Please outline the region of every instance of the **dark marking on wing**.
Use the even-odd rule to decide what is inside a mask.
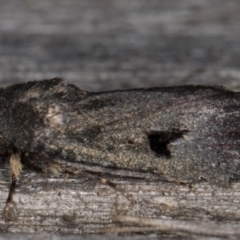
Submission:
[[[158,157],[164,157],[171,158],[171,153],[169,149],[168,150],[168,145],[178,139],[183,137],[184,133],[188,132],[185,130],[183,131],[155,131],[148,134],[148,138],[151,150],[155,152]]]

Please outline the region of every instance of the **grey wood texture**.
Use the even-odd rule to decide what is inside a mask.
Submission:
[[[16,0],[6,1],[0,0],[0,86],[32,80],[37,80],[60,76],[84,89],[94,91],[143,87],[191,84],[223,85],[233,90],[240,90],[240,33],[239,29],[240,17],[240,2],[236,0],[194,0],[135,0],[131,1],[123,0],[51,0],[32,1],[26,0]],[[18,211],[16,220],[9,223],[0,218],[0,228],[2,232],[17,232],[40,233],[33,237],[61,239],[58,235],[41,235],[41,233],[68,234],[79,234],[98,233],[99,228],[106,227],[133,226],[129,224],[123,224],[112,220],[112,215],[125,215],[172,220],[211,222],[218,223],[220,228],[228,224],[237,225],[240,218],[239,203],[240,183],[234,183],[231,188],[223,189],[202,182],[191,187],[163,182],[147,182],[142,180],[110,179],[120,185],[121,193],[86,176],[69,176],[69,180],[64,180],[64,175],[57,178],[48,177],[24,170],[19,182],[14,200]],[[173,232],[156,231],[144,232],[145,236],[135,236],[131,239],[156,238],[161,235],[162,239],[195,237],[201,239],[201,235],[181,231]],[[0,209],[4,208],[10,182],[9,170],[7,164],[0,168]],[[17,236],[2,234],[0,238],[8,240]],[[106,237],[98,235],[98,239],[117,239],[116,235]],[[33,238],[30,235],[17,235],[19,237]],[[229,237],[225,235],[217,237]]]
[[[59,76],[76,83],[83,88],[91,90],[103,90],[125,88],[180,84],[216,84],[225,85],[233,89],[239,88],[239,62],[240,58],[239,43],[239,21],[240,3],[236,0],[225,1],[221,0],[177,0],[137,0],[133,1],[121,0],[95,0],[91,1],[85,0],[62,0],[42,1],[14,0],[12,1],[0,1],[0,49],[1,83],[5,85],[10,83],[36,79],[37,80]]]

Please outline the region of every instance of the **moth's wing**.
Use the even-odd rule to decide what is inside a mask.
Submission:
[[[178,163],[176,166],[185,166],[183,170],[178,172],[181,174],[187,179],[202,178],[219,185],[227,185],[231,179],[239,179],[240,173],[240,110],[240,97],[238,93],[227,92],[223,92],[220,94],[215,94],[207,98],[203,98],[200,102],[194,101],[189,104],[189,108],[184,116],[184,122],[187,123],[189,131],[185,134],[183,138],[179,139],[175,142],[172,142],[169,146],[172,156]]]
[[[6,131],[5,135],[20,151],[40,153],[51,159],[61,159],[67,162],[72,162],[115,169],[122,169],[130,171],[151,172],[157,175],[164,175],[167,179],[188,180],[196,180],[202,177],[213,182],[224,182],[228,179],[239,176],[238,136],[239,132],[239,97],[237,93],[217,88],[191,87],[183,87],[141,90],[120,91],[101,93],[87,93],[72,85],[68,85],[57,79],[53,81],[31,83],[30,85],[24,85],[16,90],[15,97],[12,101],[12,118],[9,122],[10,133]]]
[[[238,138],[239,120],[239,97],[237,93],[217,88],[191,87],[177,87],[179,88],[121,91],[90,94],[80,101],[71,102],[61,106],[59,100],[55,102],[59,107],[59,113],[52,119],[50,118],[36,136],[40,136],[33,149],[45,152],[48,156],[59,157],[70,162],[77,162],[94,166],[100,166],[115,169],[122,169],[131,171],[148,172],[164,176],[168,179],[185,180],[198,180],[202,178],[221,184],[238,174],[239,151],[238,144],[233,137]],[[60,119],[65,121],[58,125]],[[235,150],[237,155],[232,155]]]

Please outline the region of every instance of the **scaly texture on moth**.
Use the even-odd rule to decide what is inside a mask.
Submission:
[[[8,211],[16,185],[16,181],[22,170],[22,166],[55,175],[66,172],[73,173],[77,171],[104,172],[126,176],[152,177],[169,181],[193,183],[203,179],[220,186],[227,186],[233,180],[238,180],[240,176],[240,94],[220,87],[192,86],[185,86],[102,92],[95,93],[84,91],[73,85],[66,83],[58,78],[54,79],[17,84],[0,89],[0,117],[1,121],[0,132],[0,153],[2,157],[9,159],[12,178],[12,182],[6,206],[6,212]]]

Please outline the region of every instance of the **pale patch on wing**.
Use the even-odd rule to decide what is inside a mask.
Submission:
[[[46,114],[44,119],[44,123],[49,125],[51,127],[56,127],[65,123],[65,118],[64,114],[63,114],[60,106],[52,104],[48,107],[47,114]]]

